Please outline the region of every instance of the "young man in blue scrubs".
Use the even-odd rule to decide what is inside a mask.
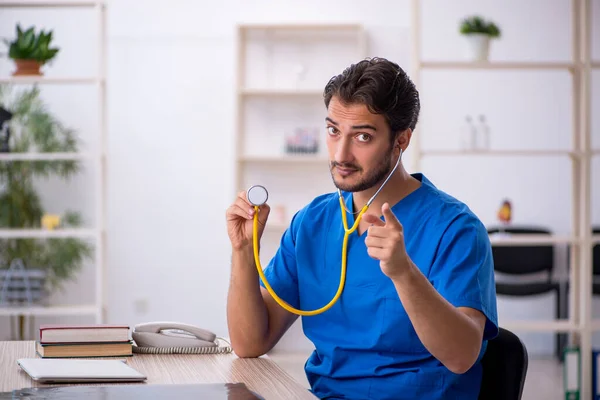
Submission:
[[[488,340],[496,336],[498,331],[492,253],[485,227],[465,204],[438,189],[422,174],[408,174],[401,162],[348,239],[346,281],[343,293],[335,305],[323,313],[302,318],[304,332],[316,348],[304,367],[313,393],[320,398],[339,399],[477,399],[482,375],[480,361]],[[368,59],[353,65],[331,80],[325,88],[327,143],[332,181],[342,192],[350,227],[358,213],[386,179],[409,144],[419,116],[420,103],[417,89],[399,66],[385,59]],[[316,198],[297,213],[282,238],[279,249],[263,272],[277,295],[293,307],[303,310],[315,310],[325,305],[334,297],[339,284],[344,232],[338,193],[334,192]],[[227,226],[232,248],[232,272],[227,308],[230,337],[235,353],[241,357],[257,357],[269,351],[298,317],[275,302],[260,280],[254,261],[252,243],[253,209],[243,192],[227,210]],[[259,210],[259,236],[267,222],[270,208],[265,204]]]

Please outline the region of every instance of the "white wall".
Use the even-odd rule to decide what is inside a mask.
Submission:
[[[229,273],[229,251],[223,212],[233,198],[233,163],[235,48],[234,23],[248,22],[358,22],[366,25],[371,55],[387,57],[410,69],[410,1],[377,0],[370,3],[341,1],[317,2],[225,1],[218,10],[213,3],[182,0],[171,2],[122,0],[109,2],[108,44],[109,136],[107,298],[108,322],[133,324],[150,320],[178,320],[200,325],[226,336],[225,304]],[[421,129],[424,148],[453,147],[457,141],[457,132],[465,115],[484,113],[490,122],[494,148],[563,148],[569,145],[570,123],[569,76],[564,72],[426,72],[420,84],[424,108]],[[448,169],[449,158],[424,159],[423,169],[437,185],[467,202],[485,223],[494,223],[496,207],[505,195],[515,200],[515,222],[541,222],[562,233],[570,227],[569,164],[565,157],[547,158],[451,159],[459,165]],[[495,19],[503,30],[504,37],[492,45],[493,60],[568,60],[570,55],[570,1],[563,0],[518,2],[453,1],[451,5],[441,0],[423,2],[423,57],[428,60],[459,59],[462,51],[456,25],[464,15],[480,12]],[[25,25],[42,23],[52,26],[64,52],[46,75],[94,73],[95,57],[93,15],[82,11],[1,11],[0,36],[10,36],[18,19]],[[95,148],[96,122],[92,87],[52,88],[45,94],[58,114],[83,133],[86,147]],[[48,205],[80,204],[93,223],[93,170],[70,185],[48,186]],[[528,302],[499,299],[501,321],[517,315],[526,318],[552,318],[552,297],[545,296]],[[90,265],[57,301],[85,302],[93,300],[93,276]],[[527,335],[528,345],[536,353],[552,352],[551,334]],[[278,347],[286,349],[309,348],[297,324]],[[594,174],[594,222],[600,224],[600,174]],[[597,115],[594,120],[596,146],[600,147],[600,132]],[[6,318],[0,322],[0,336],[8,336]],[[1,59],[0,72],[6,74],[13,67]],[[594,43],[595,58],[600,59],[600,44]],[[594,1],[597,22],[600,15],[599,1]],[[475,172],[482,172],[486,178],[475,177]],[[595,78],[595,93],[600,89]]]

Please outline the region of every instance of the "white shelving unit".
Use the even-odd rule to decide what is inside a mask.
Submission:
[[[591,0],[572,0],[571,26],[572,30],[572,62],[433,62],[421,60],[421,0],[412,0],[413,55],[412,76],[417,87],[421,87],[421,72],[427,70],[470,70],[495,71],[518,70],[525,71],[562,70],[570,72],[573,93],[572,145],[570,150],[497,150],[475,151],[443,150],[422,150],[420,137],[427,133],[418,129],[412,140],[413,170],[421,170],[421,162],[424,157],[445,156],[501,157],[506,156],[569,156],[572,163],[572,224],[571,235],[563,237],[558,236],[534,235],[505,238],[491,238],[493,245],[533,245],[570,244],[570,277],[569,320],[543,321],[501,321],[501,326],[511,330],[537,332],[571,332],[581,350],[581,387],[580,398],[591,398],[591,336],[594,331],[600,331],[600,321],[592,320],[591,263],[592,244],[600,243],[600,235],[591,236],[591,157],[600,154],[600,150],[591,148],[590,91],[591,69],[600,67],[600,61],[591,62]]]
[[[64,161],[68,160],[89,161],[93,163],[96,172],[95,179],[96,205],[95,214],[96,226],[88,229],[37,230],[21,229],[0,229],[0,238],[82,238],[94,240],[95,300],[93,304],[83,304],[19,307],[0,307],[0,316],[34,317],[39,316],[53,317],[60,316],[92,316],[96,323],[102,323],[104,319],[105,230],[106,156],[106,3],[102,0],[79,1],[71,0],[56,1],[48,0],[18,0],[12,1],[0,0],[0,9],[7,8],[24,9],[28,8],[35,9],[43,8],[48,9],[71,8],[91,9],[95,12],[97,20],[98,38],[97,48],[99,55],[96,76],[85,77],[6,76],[0,77],[0,84],[35,84],[39,86],[48,85],[93,85],[97,90],[100,140],[97,152],[89,153],[16,153],[0,154],[0,162],[21,160],[38,161]]]
[[[362,26],[353,24],[259,24],[242,24],[237,29],[237,99],[235,189],[239,192],[255,184],[263,184],[269,191],[269,203],[272,209],[261,245],[261,258],[265,264],[275,250],[281,234],[287,228],[294,213],[316,195],[333,190],[325,145],[322,140],[325,124],[326,109],[323,100],[323,89],[330,78],[357,60],[366,57],[366,37]],[[284,151],[285,136],[298,128],[308,128],[317,131],[320,140],[318,153],[288,153]]]

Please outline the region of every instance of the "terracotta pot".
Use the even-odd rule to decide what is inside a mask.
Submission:
[[[26,60],[16,59],[14,61],[16,66],[16,70],[12,74],[13,76],[36,75],[42,75],[41,68],[42,64],[40,62],[33,60]]]

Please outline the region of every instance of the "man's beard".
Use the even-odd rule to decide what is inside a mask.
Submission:
[[[342,177],[340,183],[336,181],[334,170],[337,166],[344,168],[352,169],[356,171],[354,174],[362,172],[362,168],[350,163],[338,163],[332,160],[330,170],[334,184],[340,190],[347,192],[360,192],[371,188],[384,180],[393,168],[391,164],[393,149],[387,152],[382,162],[378,164],[377,168],[365,176],[359,181],[353,184],[344,182]]]

